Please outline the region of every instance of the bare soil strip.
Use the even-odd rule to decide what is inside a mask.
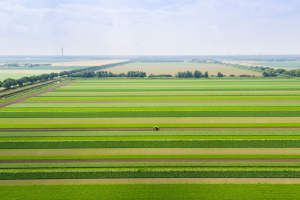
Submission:
[[[68,155],[218,155],[251,155],[255,154],[262,155],[283,155],[287,154],[294,155],[300,155],[300,148],[95,148],[93,149],[0,149],[0,156],[45,156]]]
[[[6,103],[0,105],[0,109],[1,108],[17,103],[19,103],[25,100],[41,94],[45,93],[58,88],[69,84],[75,82],[75,79],[74,81],[70,81],[66,83],[61,84],[50,88],[36,93],[20,98]]]
[[[300,184],[300,178],[130,178],[124,179],[54,179],[32,180],[0,180],[0,186],[15,185],[75,185],[98,184],[266,184]]]
[[[71,160],[65,159],[61,159],[63,160],[0,160],[0,164],[17,163],[76,163],[95,162],[300,162],[300,159],[75,159]]]
[[[254,128],[256,127],[250,128],[211,128],[191,127],[186,127],[184,128],[161,128],[160,131],[300,131],[300,127],[294,127],[296,128],[288,127],[276,128],[272,127],[268,128],[268,127],[264,128],[262,127]],[[47,129],[0,129],[0,132],[39,132],[44,131],[42,132],[51,131],[152,131],[152,129],[150,128],[75,128],[67,128],[61,129],[62,128],[53,129],[49,129],[51,128]]]

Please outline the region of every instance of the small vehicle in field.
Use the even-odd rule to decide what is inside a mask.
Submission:
[[[159,131],[160,129],[160,128],[156,126],[151,130],[155,131]]]

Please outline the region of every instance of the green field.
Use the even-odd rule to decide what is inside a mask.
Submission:
[[[68,85],[8,106],[0,109],[0,194],[6,199],[17,199],[23,195],[31,199],[41,198],[58,199],[87,198],[94,194],[90,199],[96,198],[95,194],[106,196],[114,194],[110,199],[119,199],[123,195],[134,198],[147,199],[153,192],[161,199],[169,199],[173,196],[191,199],[222,199],[226,198],[247,199],[295,199],[299,196],[297,184],[282,185],[274,184],[189,184],[181,185],[168,183],[161,185],[157,184],[89,185],[74,185],[84,180],[106,179],[139,180],[161,178],[166,181],[173,177],[182,180],[189,178],[210,178],[226,180],[226,178],[238,178],[247,182],[251,178],[282,178],[291,179],[300,178],[300,83],[298,79],[137,79],[124,79],[79,79]],[[70,181],[70,185],[41,185],[42,181],[34,186],[22,185],[22,180],[33,180],[48,181],[45,179]],[[1,185],[1,180],[10,182],[15,186]],[[159,126],[161,131],[152,131],[153,126]],[[48,194],[60,190],[61,195]],[[136,187],[146,190],[143,194]],[[39,192],[30,194],[34,189]]]
[[[126,185],[121,185],[56,185],[12,186],[0,186],[0,194],[3,199],[29,199],[27,200],[36,199],[99,199],[99,197],[106,199],[127,199],[166,199],[214,199],[218,200],[224,198],[225,195],[227,199],[276,199],[280,200],[285,199],[297,199],[300,194],[299,189],[300,185],[292,185],[274,184],[270,185],[262,184],[130,184]]]

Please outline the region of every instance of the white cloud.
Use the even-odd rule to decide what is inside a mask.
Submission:
[[[60,46],[64,44],[67,54],[74,54],[88,55],[95,54],[99,55],[158,54],[213,54],[240,53],[244,54],[261,51],[268,53],[298,53],[297,41],[300,42],[298,35],[300,28],[296,25],[300,18],[297,10],[300,6],[297,1],[288,2],[273,0],[247,0],[243,1],[233,0],[222,1],[218,0],[205,1],[205,0],[184,4],[183,1],[151,9],[132,7],[104,7],[92,5],[72,4],[59,4],[54,7],[45,7],[33,8],[22,6],[14,1],[8,2],[0,2],[0,45],[7,47],[0,49],[0,54],[58,54]]]

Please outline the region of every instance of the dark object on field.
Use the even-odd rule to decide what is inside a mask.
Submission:
[[[159,127],[155,126],[153,130],[154,131],[159,131],[161,129]]]

